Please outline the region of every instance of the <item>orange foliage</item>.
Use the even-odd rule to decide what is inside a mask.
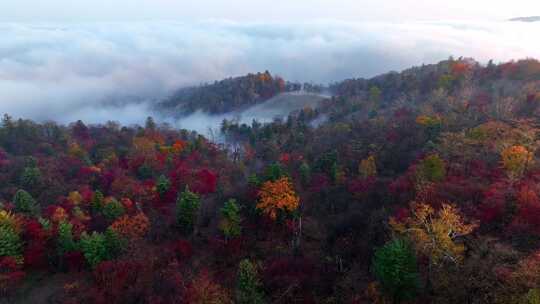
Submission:
[[[51,218],[54,222],[59,223],[63,221],[67,221],[68,217],[69,217],[68,214],[65,209],[61,207],[57,207],[54,211],[54,212]]]
[[[527,168],[532,162],[533,154],[527,150],[524,146],[519,145],[515,145],[507,148],[502,151],[501,156],[502,160],[502,164],[509,174],[510,178],[519,178],[524,173]]]
[[[139,239],[145,236],[148,231],[150,224],[149,219],[143,213],[139,213],[134,216],[130,216],[126,215],[121,217],[114,222],[110,227],[121,236],[131,239]]]
[[[258,195],[259,201],[256,207],[275,220],[279,211],[291,212],[297,209],[299,205],[299,198],[296,194],[291,183],[287,177],[283,177],[275,181],[268,181],[263,184]]]

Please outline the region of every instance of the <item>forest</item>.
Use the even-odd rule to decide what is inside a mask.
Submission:
[[[114,122],[92,126],[80,121],[67,125],[14,118],[6,113],[0,123],[0,303],[149,303],[153,304],[368,303],[490,303],[527,304],[540,303],[540,61],[529,59],[485,65],[468,58],[449,59],[436,64],[424,65],[367,79],[350,79],[328,85],[332,96],[317,107],[306,107],[274,122],[245,124],[224,120],[220,130],[225,141],[216,143],[193,131],[178,130],[149,117],[143,126],[123,126]],[[171,111],[220,113],[258,103],[282,92],[297,90],[302,86],[265,72],[186,89],[157,106]],[[303,86],[321,92],[322,86]]]

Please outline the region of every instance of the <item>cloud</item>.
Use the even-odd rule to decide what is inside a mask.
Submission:
[[[483,62],[492,59],[500,61],[526,57],[540,57],[540,43],[534,38],[540,30],[540,23],[529,24],[505,22],[431,22],[397,23],[318,21],[291,23],[241,23],[226,21],[187,22],[156,22],[33,24],[11,23],[0,24],[0,112],[7,112],[14,116],[67,123],[81,118],[93,123],[115,120],[125,124],[142,123],[145,117],[153,114],[149,105],[171,93],[176,88],[259,71],[269,70],[291,80],[320,82],[325,83],[352,77],[367,77],[393,70],[399,70],[415,65],[437,62],[451,55],[473,57]]]

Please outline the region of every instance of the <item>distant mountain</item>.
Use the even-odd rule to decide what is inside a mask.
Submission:
[[[529,16],[527,17],[519,17],[510,19],[509,21],[526,22],[540,22],[540,16]]]
[[[313,93],[321,93],[323,89],[321,85],[315,85],[308,83],[303,84],[297,83],[287,82],[278,76],[272,75],[267,71],[263,73],[249,74],[244,76],[231,78],[226,79],[209,84],[205,84],[194,87],[181,88],[170,97],[158,104],[158,110],[162,110],[171,112],[177,115],[184,115],[200,110],[207,113],[214,114],[226,113],[241,110],[257,104],[262,103],[284,92],[291,92],[303,90]]]

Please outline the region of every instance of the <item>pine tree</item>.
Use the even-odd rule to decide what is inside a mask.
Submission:
[[[264,298],[264,294],[262,290],[262,285],[258,276],[258,272],[256,266],[248,260],[246,258],[240,262],[239,266],[237,282],[236,289],[236,304],[256,304],[265,303]]]
[[[374,273],[384,290],[394,303],[398,303],[404,300],[408,300],[413,299],[419,288],[419,275],[417,269],[417,263],[414,251],[404,240],[396,239],[391,241],[381,248],[376,251],[373,260],[373,269]]]
[[[194,226],[196,221],[198,210],[200,206],[200,197],[196,194],[190,191],[188,187],[178,196],[176,206],[176,214],[177,224],[181,230],[185,233],[189,234],[193,232]]]
[[[15,206],[15,211],[28,214],[35,215],[39,213],[39,207],[37,203],[34,199],[27,191],[21,189],[16,192],[16,193],[13,199],[13,202]]]

